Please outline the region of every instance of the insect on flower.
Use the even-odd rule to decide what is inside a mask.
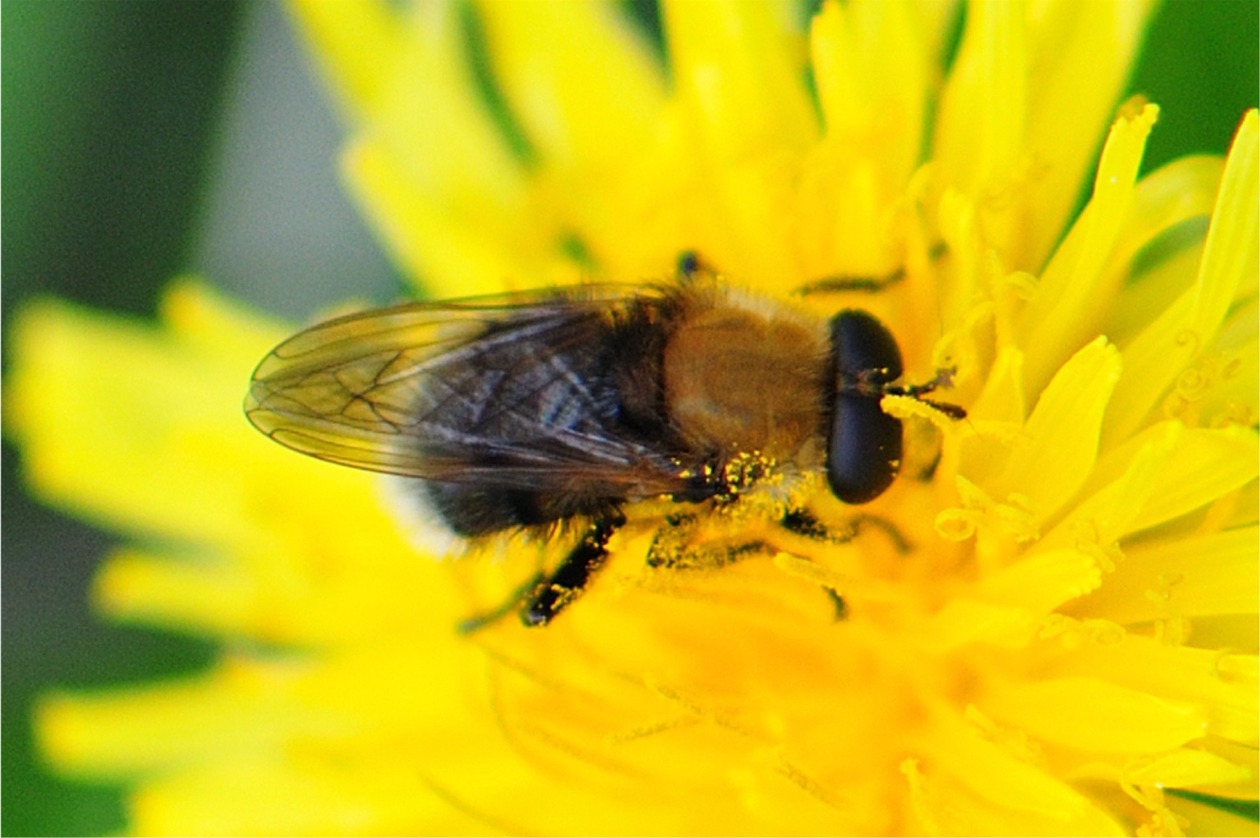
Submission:
[[[922,386],[901,386],[901,352],[889,329],[867,312],[847,308],[826,321],[794,307],[704,278],[651,288],[601,285],[392,307],[340,317],[301,332],[273,349],[255,371],[244,411],[258,429],[286,447],[335,463],[417,479],[417,495],[455,535],[470,538],[573,521],[583,524],[583,535],[557,570],[526,588],[520,612],[526,624],[544,625],[578,594],[605,558],[609,539],[625,522],[624,505],[661,496],[683,504],[728,503],[754,488],[768,463],[781,475],[825,474],[831,492],[845,504],[863,504],[882,494],[897,476],[902,457],[902,421],[882,411],[879,400],[889,394],[920,397],[949,379],[945,372]],[[961,408],[930,403],[954,417],[962,416]],[[810,520],[807,510],[792,510],[792,521]]]

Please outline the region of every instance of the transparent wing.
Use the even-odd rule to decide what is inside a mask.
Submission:
[[[683,491],[687,479],[677,457],[619,431],[597,353],[618,307],[653,304],[660,294],[603,285],[569,296],[526,294],[435,304],[413,304],[344,316],[301,332],[278,346],[257,366],[245,404],[246,417],[261,431],[283,445],[318,458],[353,467],[446,482],[527,489],[558,489],[646,495]]]

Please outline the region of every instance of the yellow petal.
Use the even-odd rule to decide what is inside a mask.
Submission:
[[[1050,773],[1013,755],[998,745],[983,738],[959,720],[939,720],[924,738],[931,759],[924,762],[985,804],[976,811],[979,816],[999,819],[1006,813],[1006,831],[1027,834],[1082,834],[1113,835],[1124,834],[1121,826],[1084,796]],[[964,820],[949,831],[975,833],[981,825],[992,835],[999,824],[972,824]],[[942,798],[940,806],[948,814],[950,801]]]
[[[1255,752],[1251,753],[1251,767],[1211,752],[1195,748],[1179,748],[1144,759],[1134,760],[1125,766],[1125,780],[1133,784],[1154,785],[1166,788],[1204,789],[1217,794],[1229,789],[1244,799],[1255,794]]]
[[[934,146],[948,180],[978,198],[982,230],[1009,266],[1036,271],[1057,239],[1087,167],[1091,164],[1097,129],[1108,116],[1140,45],[1140,36],[1152,4],[1144,2],[1052,3],[970,3],[961,47],[942,99]]]
[[[1019,166],[1025,142],[1028,107],[1028,31],[1026,7],[1022,2],[990,3],[974,0],[967,5],[966,24],[959,51],[942,96],[933,144],[934,156],[951,185],[979,199],[1011,188],[1009,182]],[[981,206],[982,226],[1000,249],[1007,250],[1015,227],[1022,227],[1022,220],[1001,217]]]
[[[1051,375],[1059,360],[1075,350],[1080,340],[1092,338],[1089,315],[1081,312],[1106,311],[1115,289],[1100,286],[1107,277],[1105,269],[1127,217],[1146,140],[1159,112],[1150,104],[1135,116],[1122,115],[1112,128],[1099,163],[1092,199],[1047,267],[1034,295],[1020,316],[1017,326],[1020,344],[1028,355],[1025,371],[1029,388],[1034,390]]]
[[[636,37],[629,22],[613,4],[588,0],[558,4],[483,0],[479,5],[493,71],[543,164],[563,169],[598,170],[629,162],[655,139],[656,128],[664,106],[664,86],[660,70],[644,41]]]
[[[288,4],[303,35],[326,78],[339,96],[339,103],[352,118],[362,118],[374,109],[382,93],[391,83],[390,72],[403,45],[404,23],[388,3],[377,0],[360,0],[351,4],[334,0],[289,0]]]
[[[781,148],[801,150],[817,137],[816,120],[802,80],[804,63],[803,42],[783,7],[761,0],[733,4],[711,0],[672,0],[663,4],[664,23],[676,90],[688,104],[705,147],[723,163],[735,163],[756,154],[774,153]]]
[[[1186,822],[1185,834],[1191,836],[1251,836],[1257,833],[1257,819],[1251,813],[1245,812],[1241,813],[1235,809],[1217,805],[1213,801],[1178,797],[1169,797],[1169,808]]]
[[[470,186],[465,193],[446,196],[413,187],[392,151],[379,143],[365,140],[350,146],[343,161],[350,180],[368,214],[406,275],[419,279],[433,297],[444,298],[479,295],[506,289],[571,283],[580,275],[575,265],[565,265],[559,257],[560,242],[554,236],[557,225],[541,211],[528,223],[516,223],[527,212],[525,199],[504,206]],[[460,189],[461,180],[454,178],[451,188]]]
[[[1008,567],[990,574],[975,585],[974,595],[989,602],[1020,606],[1035,614],[1047,614],[1067,600],[1081,596],[1098,587],[1102,580],[1097,560],[1085,552],[1076,550],[1061,550],[1047,551],[1037,550]]]
[[[1257,677],[1256,655],[1168,645],[1158,640],[1122,634],[1119,639],[1090,639],[1083,643],[1071,633],[1065,633],[1047,642],[1063,644],[1072,651],[1055,664],[1055,676],[1078,676],[1096,678],[1173,701],[1200,708],[1208,722],[1207,732],[1252,747],[1260,743],[1260,688]]]
[[[1189,319],[1189,329],[1200,336],[1213,334],[1229,305],[1234,302],[1237,288],[1254,288],[1257,281],[1258,241],[1260,237],[1257,221],[1260,216],[1260,116],[1255,109],[1247,113],[1232,144],[1221,181],[1221,188],[1208,231],[1203,260]]]
[[[1109,413],[1104,440],[1111,441],[1125,438],[1136,429],[1182,370],[1214,337],[1240,286],[1252,282],[1260,268],[1257,254],[1260,247],[1260,155],[1256,112],[1251,110],[1240,127],[1227,161],[1195,285],[1182,295],[1132,343],[1122,349],[1126,374],[1116,390],[1115,409]]]
[[[1012,453],[1005,473],[992,492],[1000,496],[1016,493],[1028,498],[1028,505],[1041,520],[1049,518],[1069,499],[1088,477],[1097,456],[1100,429],[1105,411],[1120,375],[1119,355],[1113,346],[1100,338],[1079,351],[1060,369],[1041,395],[1024,428],[1024,435]]]
[[[534,151],[534,168],[545,203],[559,207],[559,221],[579,245],[590,270],[621,281],[672,266],[681,250],[693,246],[673,216],[687,200],[688,166],[671,143],[673,113],[667,109],[665,85],[660,64],[619,7],[595,0],[562,4],[486,1],[480,4],[492,68]]]
[[[1120,280],[1124,280],[1113,305],[1100,312],[1103,332],[1119,344],[1149,322],[1153,314],[1162,310],[1184,290],[1187,278],[1197,270],[1197,256],[1190,271],[1168,272],[1166,266],[1201,244],[1201,235],[1194,235],[1200,220],[1204,231],[1218,192],[1223,166],[1222,158],[1208,156],[1189,156],[1175,160],[1141,179],[1134,191],[1123,229],[1119,232],[1104,287],[1111,288]]]
[[[240,398],[254,363],[281,334],[214,299],[206,290],[187,285],[177,292],[184,300],[176,309],[198,304],[222,310],[217,316],[233,324],[229,350],[221,354],[198,337],[190,341],[174,330],[151,328],[123,318],[105,318],[61,302],[40,301],[21,311],[12,329],[18,361],[5,383],[6,428],[23,446],[23,467],[33,486],[44,495],[107,525],[213,544],[242,537],[241,522],[222,512],[234,508],[239,471],[258,442],[239,411]]]
[[[132,551],[119,551],[108,559],[94,582],[94,600],[108,613],[121,619],[169,626],[175,629],[228,637],[250,634],[248,614],[253,610],[257,587],[254,579],[243,568],[230,566],[225,562],[179,560],[171,556],[151,557]],[[289,635],[264,638],[273,641],[293,640]]]
[[[276,688],[288,680],[284,673],[257,668],[227,668],[183,682],[140,689],[125,689],[93,696],[49,696],[39,705],[36,721],[44,753],[63,769],[86,776],[117,778],[158,769],[167,770],[227,755],[247,754],[267,747],[312,723],[310,711],[287,702],[287,692]]]
[[[358,499],[341,496],[343,515],[324,509],[325,526],[314,522],[305,527],[306,538],[273,538],[269,549],[222,555],[156,555],[134,550],[120,550],[109,557],[95,581],[93,603],[115,618],[228,639],[327,648],[340,647],[384,634],[424,637],[436,630],[451,630],[475,608],[454,594],[447,567],[402,545],[395,524]],[[353,550],[350,561],[332,560],[313,567],[308,558],[311,538],[321,541],[333,557],[339,537],[334,530],[356,526],[360,535],[343,549]],[[395,589],[409,590],[412,609],[404,612],[373,607]]]
[[[1192,616],[1260,613],[1260,572],[1256,558],[1258,531],[1253,527],[1182,539],[1141,543],[1125,551],[1125,557],[1101,587],[1074,607],[1072,613],[1083,616],[1103,617],[1121,623],[1134,623],[1173,615]]]
[[[697,170],[690,210],[701,218],[694,247],[724,270],[734,272],[738,279],[770,287],[800,276],[801,266],[794,257],[793,238],[795,183],[801,158],[818,136],[817,120],[804,84],[804,41],[783,7],[761,0],[733,4],[714,0],[677,0],[663,4],[665,29],[687,158]]]
[[[1097,140],[1127,82],[1142,45],[1142,35],[1158,3],[1153,0],[1107,0],[1083,3],[1067,1],[1031,5],[1029,11],[1032,22],[1031,57],[1028,126],[1029,152],[1033,170],[1026,185],[1030,190],[1026,266],[1040,266],[1057,242],[1094,160]]]
[[[1184,429],[1179,423],[1164,423],[1133,444],[1107,458],[1096,468],[1083,492],[1083,498],[1062,521],[1046,534],[1039,543],[1039,549],[1052,549],[1068,546],[1083,547],[1090,544],[1094,549],[1105,551],[1120,538],[1131,531],[1133,522],[1156,490],[1158,475],[1175,452]]]
[[[214,834],[221,835],[378,835],[435,834],[448,835],[521,834],[527,831],[509,814],[461,798],[446,788],[437,772],[418,771],[414,761],[375,754],[370,758],[349,758],[337,753],[313,753],[292,760],[276,755],[257,755],[191,772],[170,774],[145,786],[130,803],[130,829],[136,835]],[[486,758],[487,792],[493,784],[498,764]]]
[[[929,54],[924,45],[918,4],[894,0],[890,2],[858,2],[845,4],[829,0],[811,22],[810,41],[814,77],[828,139],[850,154],[858,154],[878,161],[887,184],[905,184],[919,163],[926,114]]]
[[[924,641],[925,647],[935,653],[947,653],[962,647],[978,643],[1002,648],[1023,649],[1036,632],[1038,625],[1037,615],[1029,609],[1012,605],[981,602],[960,595],[949,601],[927,624]]]
[[[978,421],[995,421],[1013,426],[1022,425],[1027,415],[1027,402],[1023,386],[1022,366],[1024,353],[1015,347],[1004,347],[997,355],[985,383],[985,387],[973,406],[968,407],[968,418]]]
[[[562,261],[565,228],[554,208],[530,180],[526,167],[478,88],[459,27],[458,10],[450,4],[438,3],[417,8],[407,22],[409,36],[388,68],[388,80],[343,161],[351,185],[385,237],[405,273],[444,297],[502,287],[507,277],[534,285],[558,282],[577,274],[573,265],[567,278],[553,268]],[[506,254],[520,255],[523,266],[514,264]],[[357,48],[371,52],[372,44],[360,44]]]
[[[1149,499],[1131,526],[1135,530],[1157,525],[1198,508],[1256,479],[1260,451],[1255,434],[1247,429],[1225,428],[1216,430],[1188,429],[1179,440],[1176,456],[1171,457],[1158,475]]]
[[[1140,754],[1165,751],[1202,737],[1207,726],[1203,713],[1192,706],[1119,686],[1100,678],[1058,678],[1038,682],[995,684],[985,693],[981,706],[984,712],[1049,744],[1090,752]]]
[[[1121,346],[1129,346],[1141,331],[1147,328],[1158,314],[1166,310],[1186,288],[1187,278],[1195,275],[1202,258],[1202,230],[1192,230],[1192,223],[1187,223],[1183,237],[1190,240],[1178,242],[1178,246],[1159,253],[1156,263],[1143,266],[1142,274],[1124,285],[1117,294],[1107,319],[1098,327]],[[1201,220],[1205,230],[1207,218],[1205,213]]]
[[[1186,421],[1210,427],[1218,427],[1232,424],[1255,427],[1260,416],[1260,347],[1260,339],[1253,332],[1249,338],[1238,344],[1228,341],[1219,341],[1213,348],[1213,357],[1199,367],[1197,376],[1183,376],[1181,383],[1188,386],[1179,387],[1169,404],[1178,406]],[[1238,326],[1237,332],[1253,331],[1255,323],[1260,322],[1260,300],[1240,307],[1225,327]]]

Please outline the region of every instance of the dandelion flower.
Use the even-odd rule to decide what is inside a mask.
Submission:
[[[862,513],[885,523],[838,545],[778,534],[755,506],[705,521],[707,538],[761,538],[776,549],[720,568],[654,569],[643,562],[652,529],[628,527],[613,539],[609,563],[578,604],[542,631],[504,620],[461,635],[459,621],[501,602],[559,548],[509,538],[486,558],[442,563],[420,553],[376,478],[292,455],[251,431],[237,408],[253,364],[289,331],[184,280],[167,294],[158,326],[137,325],[51,301],[29,308],[17,326],[6,417],[33,486],[47,498],[129,535],[96,580],[95,601],[110,616],[220,639],[223,652],[211,670],[179,682],[47,697],[36,720],[48,757],[66,773],[130,782],[130,829],[142,833],[894,833],[1107,834],[1254,833],[1256,823],[1222,801],[1256,801],[1260,697],[1257,681],[1257,147],[1257,113],[1244,117],[1227,158],[1189,157],[1137,178],[1156,105],[1117,102],[1149,12],[1147,3],[968,3],[957,53],[945,68],[952,3],[825,3],[805,27],[772,3],[665,2],[663,57],[612,5],[493,2],[408,8],[299,0],[292,10],[351,126],[343,164],[354,194],[402,269],[433,297],[609,279],[660,279],[683,250],[698,251],[733,283],[779,297],[820,278],[900,276],[877,292],[840,297],[894,325],[912,379],[950,365],[966,421],[951,422],[910,397],[885,396],[883,409],[907,421],[905,475]],[[852,515],[821,491],[816,501],[829,523]],[[836,307],[824,293],[799,304]],[[841,619],[824,588],[844,598]]]

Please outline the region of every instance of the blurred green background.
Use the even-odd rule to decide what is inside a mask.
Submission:
[[[340,128],[277,4],[197,0],[110,2],[101,0],[6,0],[1,9],[4,171],[3,292],[0,303],[3,322],[32,295],[54,294],[91,305],[148,316],[168,279],[191,269],[229,293],[296,320],[349,295],[386,300],[399,294],[398,279],[340,189],[335,163]],[[28,728],[33,699],[45,689],[137,681],[196,669],[209,659],[211,648],[192,640],[100,622],[85,607],[90,577],[114,538],[38,504],[23,493],[15,450],[3,448],[2,720],[2,834],[98,834],[120,829],[123,818],[119,789],[71,783],[42,770]],[[1131,88],[1163,106],[1161,118],[1147,150],[1147,170],[1185,153],[1224,151],[1242,111],[1258,104],[1256,0],[1169,0],[1156,19]]]

